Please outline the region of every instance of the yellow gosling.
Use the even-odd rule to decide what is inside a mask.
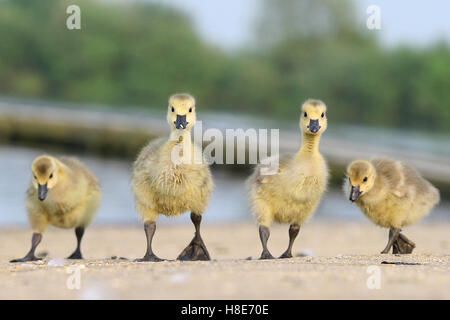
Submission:
[[[348,165],[344,188],[351,202],[355,202],[369,220],[381,227],[390,228],[388,244],[381,253],[386,254],[393,248],[393,253],[407,254],[412,252],[415,247],[414,243],[401,233],[401,228],[413,224],[428,214],[439,201],[439,191],[419,174],[416,170],[398,161],[390,159],[375,159],[370,161],[364,160],[357,160]]]
[[[263,249],[260,259],[274,259],[267,247],[267,242],[270,235],[269,228],[273,221],[290,224],[289,233],[289,244],[287,249],[279,258],[291,258],[293,243],[299,232],[301,226],[312,214],[316,208],[326,188],[328,177],[328,171],[326,163],[319,151],[319,143],[321,135],[327,128],[326,106],[322,101],[309,99],[301,106],[300,128],[302,132],[302,144],[300,149],[294,156],[284,156],[280,158],[278,172],[273,175],[263,175],[261,171],[262,167],[258,166],[247,182],[250,206],[259,225],[259,232]]]
[[[39,260],[35,255],[36,248],[41,241],[43,234],[49,224],[58,227],[67,229],[74,228],[77,240],[77,248],[67,259],[82,259],[80,246],[85,229],[91,221],[99,206],[101,199],[101,192],[97,179],[78,159],[66,157],[58,158],[47,155],[43,155],[36,158],[33,162],[31,168],[33,176],[26,194],[26,208],[30,225],[33,232],[31,249],[24,258],[12,260],[11,262],[21,262]]]
[[[162,261],[152,251],[152,241],[156,228],[156,220],[159,214],[170,216],[176,216],[191,210],[191,219],[195,227],[195,236],[191,242],[178,257],[178,260],[210,260],[210,256],[200,234],[200,225],[203,213],[209,200],[213,187],[213,183],[209,167],[202,157],[201,147],[191,142],[191,129],[196,120],[195,99],[189,94],[175,94],[169,98],[167,118],[171,131],[169,139],[158,139],[149,143],[141,152],[135,162],[132,177],[132,188],[134,195],[136,207],[144,223],[144,228],[147,239],[147,250],[143,258],[137,261]],[[180,155],[188,161],[181,161],[176,157]],[[196,154],[200,156],[200,162],[194,158]]]

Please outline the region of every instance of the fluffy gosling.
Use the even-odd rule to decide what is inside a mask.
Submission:
[[[132,186],[137,210],[143,219],[145,232],[147,240],[147,250],[143,258],[137,261],[148,261],[157,262],[162,260],[153,253],[152,246],[152,241],[156,228],[156,220],[159,214],[170,216],[179,215],[187,211],[191,211],[191,219],[195,227],[195,235],[192,241],[178,256],[178,260],[210,260],[210,256],[200,234],[200,224],[213,187],[213,182],[209,168],[202,157],[199,162],[194,160],[195,154],[201,154],[201,146],[197,146],[191,142],[191,129],[196,120],[195,99],[189,94],[174,94],[169,99],[167,118],[171,131],[169,139],[158,139],[149,143],[140,153],[135,163],[132,178]]]
[[[347,167],[347,177],[344,186],[350,201],[355,203],[370,220],[379,226],[390,229],[388,243],[381,253],[386,255],[393,247],[393,253],[407,254],[412,252],[415,247],[414,243],[401,233],[401,228],[413,224],[428,214],[439,201],[439,191],[419,174],[416,170],[398,161],[390,159],[375,159],[370,161],[364,160],[356,160]]]
[[[250,207],[259,224],[259,233],[263,249],[260,259],[274,259],[267,247],[267,242],[270,235],[269,228],[273,221],[280,223],[290,223],[289,234],[289,242],[287,250],[279,258],[291,258],[293,243],[299,232],[301,225],[309,218],[316,208],[326,187],[328,178],[328,171],[326,163],[319,151],[319,143],[321,135],[327,128],[326,106],[322,101],[309,99],[301,106],[300,128],[302,132],[302,146],[294,156],[285,156],[280,158],[278,172],[273,175],[263,175],[261,171],[262,167],[258,166],[247,182]]]
[[[80,246],[85,229],[89,224],[97,210],[101,200],[101,194],[99,184],[96,178],[78,159],[66,157],[58,158],[46,155],[41,155],[34,160],[31,167],[33,177],[26,193],[26,208],[30,225],[33,232],[31,248],[24,258],[11,260],[11,262],[22,262],[39,260],[35,255],[36,248],[41,241],[44,232],[49,224],[61,228],[74,228],[77,240],[77,248],[67,259],[82,259]]]

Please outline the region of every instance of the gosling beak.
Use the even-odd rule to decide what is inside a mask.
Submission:
[[[43,185],[39,184],[38,187],[38,199],[42,201],[46,199],[48,191],[47,184]]]
[[[187,127],[188,123],[186,120],[186,115],[177,115],[176,121],[174,121],[175,127],[178,129],[185,129]]]
[[[361,194],[359,185],[355,186],[352,185],[351,190],[350,196],[349,200],[352,202],[356,201]]]
[[[317,133],[321,127],[319,124],[319,120],[314,120],[310,119],[309,125],[306,127],[313,133]]]

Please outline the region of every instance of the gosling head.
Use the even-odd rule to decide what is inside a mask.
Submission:
[[[56,184],[58,180],[58,170],[57,163],[51,157],[43,155],[39,157],[34,160],[31,167],[33,175],[32,182],[34,186],[38,191],[38,200],[44,201],[46,198],[49,190],[53,188]]]
[[[376,176],[376,171],[373,165],[369,161],[363,160],[356,160],[349,165],[347,169],[347,174],[351,188],[349,200],[352,202],[356,201],[360,196],[370,191],[374,184]]]
[[[327,126],[326,105],[322,101],[318,100],[309,99],[302,104],[301,112],[300,127],[303,132],[310,135],[317,135],[321,134],[326,130]]]
[[[169,99],[168,111],[167,118],[168,122],[174,130],[183,130],[190,129],[194,125],[196,120],[195,103],[195,98],[188,94],[173,94]]]

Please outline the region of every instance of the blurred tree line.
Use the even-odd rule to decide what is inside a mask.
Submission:
[[[262,0],[257,22],[254,43],[240,52],[226,53],[201,41],[194,30],[192,22],[184,13],[152,3],[109,3],[105,1],[67,0],[7,0],[0,3],[0,93],[4,95],[117,105],[138,105],[159,108],[166,105],[167,97],[174,92],[190,92],[196,96],[201,108],[229,112],[236,111],[285,119],[298,116],[298,107],[302,100],[311,97],[323,99],[329,106],[330,115],[337,122],[379,126],[450,131],[450,52],[448,43],[444,42],[425,48],[400,47],[388,49],[381,46],[374,34],[357,21],[352,1],[314,0]],[[81,30],[69,31],[66,27],[66,7],[75,3],[81,7]]]

